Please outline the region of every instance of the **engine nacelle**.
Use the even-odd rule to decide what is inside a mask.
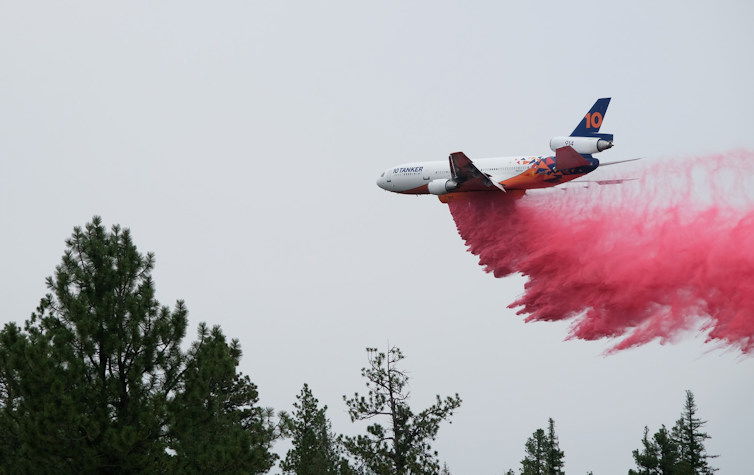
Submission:
[[[554,151],[559,148],[567,146],[571,146],[577,153],[584,154],[591,154],[600,152],[610,148],[614,145],[612,141],[596,137],[555,137],[550,140],[550,148]]]
[[[429,193],[436,195],[442,195],[453,191],[458,188],[457,182],[451,179],[437,179],[429,182],[428,187]]]

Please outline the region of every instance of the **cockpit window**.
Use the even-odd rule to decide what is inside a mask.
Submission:
[[[382,172],[382,175],[381,173],[380,177],[384,177],[385,173],[386,172]]]

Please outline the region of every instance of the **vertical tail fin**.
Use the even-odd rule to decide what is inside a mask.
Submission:
[[[606,113],[611,97],[598,99],[571,134],[571,136],[582,137],[592,137],[598,134]]]

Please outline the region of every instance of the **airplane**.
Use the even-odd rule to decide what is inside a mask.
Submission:
[[[592,155],[613,147],[613,134],[599,133],[611,98],[599,98],[568,137],[553,137],[550,141],[550,149],[555,152],[555,156],[525,156],[486,158],[472,160],[462,152],[451,153],[447,162],[437,161],[406,163],[387,169],[377,178],[377,185],[381,188],[394,193],[420,195],[430,194],[439,196],[440,201],[447,203],[451,198],[465,192],[507,192],[516,197],[523,196],[526,190],[552,187],[574,180],[594,171],[599,167],[638,160],[637,158],[602,163]],[[624,179],[610,180],[580,180],[601,184],[617,184],[628,180]]]

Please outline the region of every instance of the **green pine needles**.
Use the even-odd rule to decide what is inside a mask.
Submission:
[[[376,474],[436,474],[440,469],[437,452],[432,449],[431,442],[435,440],[441,422],[450,418],[462,402],[458,394],[442,398],[438,394],[435,404],[417,413],[409,407],[408,375],[398,367],[404,356],[399,348],[393,346],[387,353],[379,352],[374,348],[367,348],[369,366],[362,369],[362,376],[366,379],[367,395],[356,393],[350,398],[344,397],[352,421],[371,420],[366,434],[345,438],[345,447],[365,471]]]
[[[549,417],[547,430],[541,429],[537,429],[525,443],[525,457],[521,462],[521,474],[526,475],[562,475],[564,464],[564,452],[560,450],[558,438],[555,433],[554,420]]]
[[[280,417],[280,424],[283,435],[291,439],[293,446],[281,462],[280,466],[284,473],[290,473],[300,475],[348,475],[357,473],[350,465],[344,455],[344,450],[341,437],[333,434],[331,424],[326,415],[327,406],[320,406],[318,401],[314,396],[308,385],[304,385],[294,404],[294,410],[292,414],[281,412]]]
[[[629,470],[629,475],[707,475],[712,474],[717,470],[710,465],[710,460],[718,455],[708,455],[703,442],[711,437],[700,429],[707,423],[698,417],[698,410],[693,393],[687,390],[685,394],[684,406],[681,416],[669,432],[664,425],[649,439],[649,429],[645,425],[641,448],[633,451],[633,456],[637,468]]]
[[[181,300],[172,308],[158,304],[151,275],[154,265],[153,254],[140,255],[128,230],[115,225],[108,231],[97,216],[83,228],[75,228],[53,277],[47,278],[48,293],[23,327],[7,323],[0,333],[0,452],[2,470],[8,473],[44,472],[117,473],[181,471],[196,473],[216,470],[264,473],[274,464],[275,457],[269,450],[275,435],[267,411],[259,407],[256,387],[236,369],[241,355],[238,341],[227,342],[220,329],[200,325],[198,339],[187,352],[181,349],[187,329],[187,311]]]

